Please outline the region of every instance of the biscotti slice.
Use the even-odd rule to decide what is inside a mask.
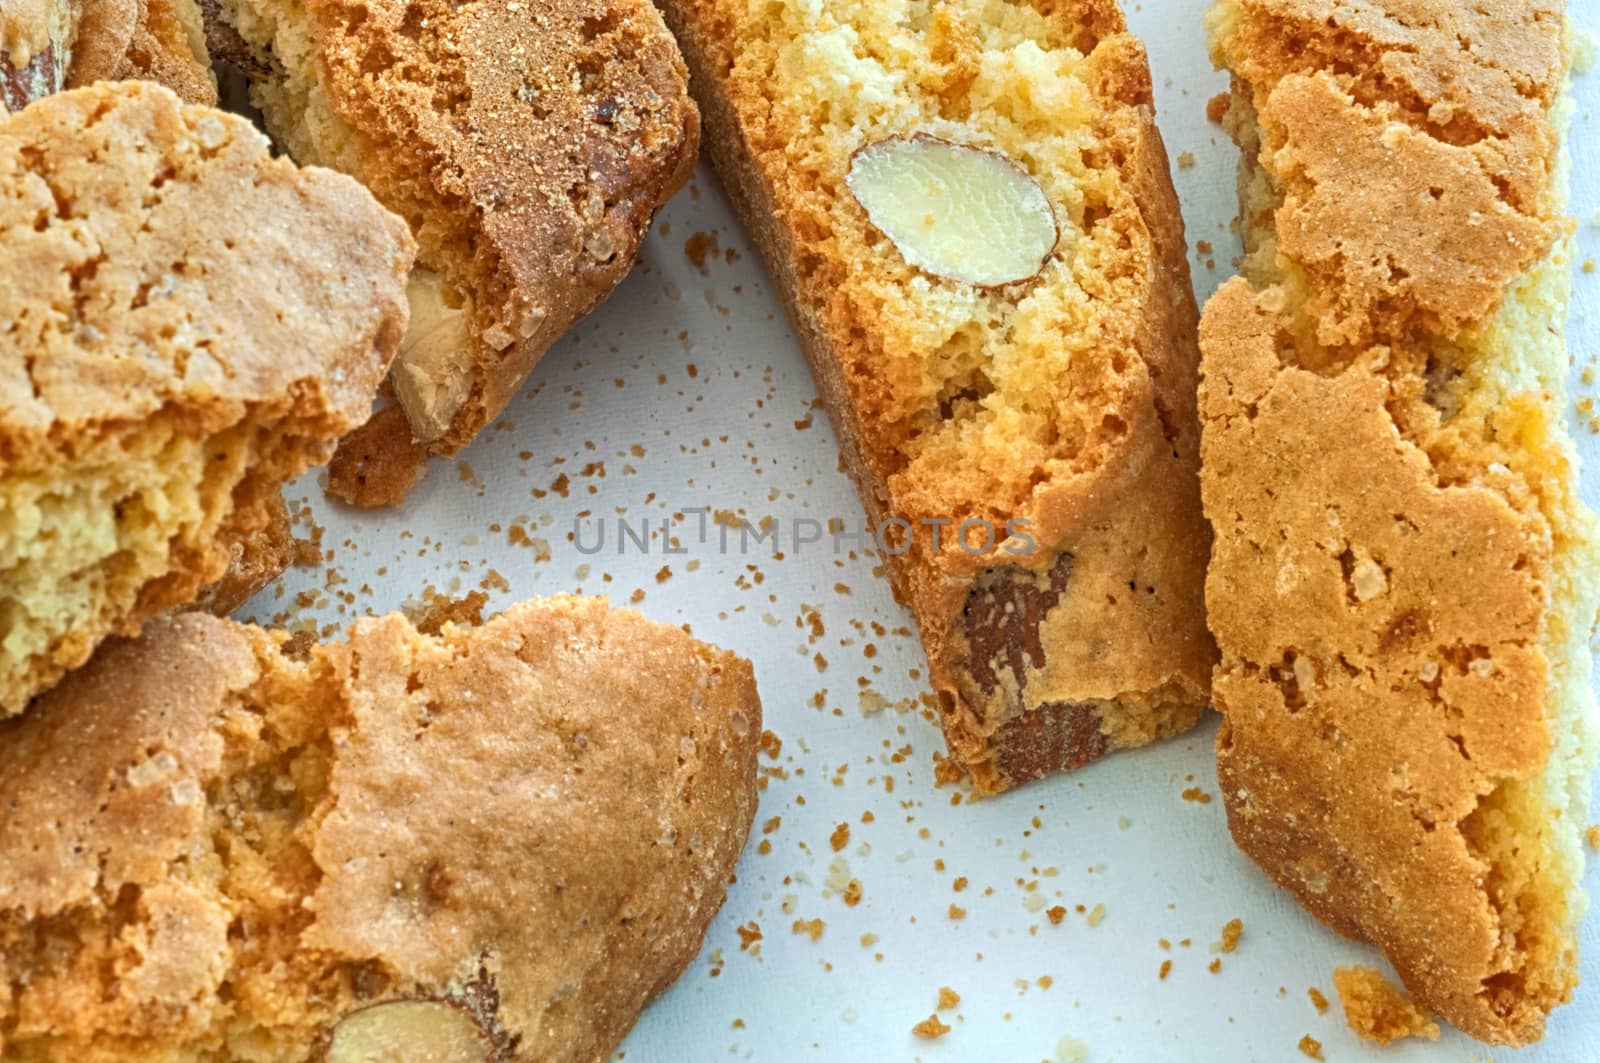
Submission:
[[[336,438],[363,422],[407,322],[404,289],[414,247],[406,227],[348,177],[270,158],[266,139],[240,118],[183,103],[160,85],[128,81],[57,93],[0,122],[0,428],[0,717],[17,712],[112,633],[130,633],[160,610],[190,602],[229,567],[239,512],[268,510],[279,485],[329,456]]]
[[[20,110],[33,100],[68,87],[86,87],[100,80],[143,79],[165,84],[190,103],[216,104],[217,94],[204,39],[204,28],[197,0],[8,0],[0,9],[0,113]]]
[[[1049,5],[981,0],[745,4],[742,0],[666,0],[662,5],[688,60],[712,158],[782,291],[874,529],[883,529],[892,583],[921,628],[953,761],[985,792],[997,791],[1189,728],[1205,708],[1214,650],[1203,621],[1203,575],[1209,541],[1199,504],[1195,316],[1180,219],[1153,113],[1146,55],[1110,0]]]
[[[756,809],[761,706],[747,661],[599,600],[563,597],[517,605],[479,627],[450,624],[426,636],[399,615],[356,622],[344,639],[298,651],[285,635],[194,613],[150,622],[137,640],[111,642],[21,718],[0,725],[0,1057],[14,1061],[334,1063],[602,1063],[648,1003],[692,961],[721,902]]]
[[[384,454],[395,467],[336,477],[340,483],[370,480],[384,489],[345,493],[356,504],[388,504],[414,482],[426,455],[456,453],[506,407],[548,346],[611,291],[628,272],[655,211],[687,179],[697,151],[698,120],[677,49],[649,0],[457,3],[452,0],[312,0],[214,0],[214,15],[239,41],[225,52],[252,78],[251,100],[262,110],[268,130],[294,158],[350,172],[410,223],[420,244],[419,267],[411,281],[412,325],[390,379],[405,420],[378,421],[336,460],[336,468]],[[386,441],[370,438],[380,430],[406,438]]]
[[[1225,0],[1210,16],[1216,57],[1234,76],[1228,122],[1245,153],[1241,184],[1247,246],[1243,277],[1231,280],[1207,306],[1202,327],[1203,488],[1216,539],[1208,586],[1209,615],[1224,655],[1215,680],[1220,778],[1233,834],[1242,849],[1325,923],[1380,946],[1422,1004],[1481,1040],[1518,1045],[1540,1038],[1548,1011],[1569,998],[1576,981],[1586,800],[1599,749],[1588,640],[1600,601],[1596,521],[1578,499],[1578,462],[1564,423],[1568,358],[1562,336],[1572,267],[1561,149],[1568,53],[1562,4],[1516,0],[1486,6],[1419,0],[1347,4],[1324,0]]]

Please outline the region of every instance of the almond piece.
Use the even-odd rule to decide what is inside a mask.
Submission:
[[[1042,188],[1018,163],[995,151],[958,144],[925,134],[892,137],[866,145],[855,152],[845,181],[873,225],[889,237],[910,265],[937,276],[985,288],[1025,281],[1037,275],[1052,255],[1060,238],[1056,216]]]
[[[491,1042],[469,1012],[464,1008],[435,1000],[405,1000],[371,1006],[349,1014],[335,1027],[327,1050],[326,1063],[482,1063],[491,1058]]]
[[[398,349],[391,375],[395,395],[405,413],[417,443],[430,443],[447,432],[470,390],[473,375],[467,369],[476,349],[468,303],[452,306],[438,274],[419,266],[412,272],[407,291],[411,317],[407,332]]]

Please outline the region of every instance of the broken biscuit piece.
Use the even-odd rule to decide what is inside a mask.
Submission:
[[[331,166],[354,175],[411,224],[420,244],[418,270],[412,285],[413,327],[395,364],[391,383],[406,423],[384,422],[409,438],[383,446],[368,433],[357,453],[342,451],[335,463],[364,462],[363,478],[399,486],[415,482],[425,455],[457,453],[506,407],[547,348],[626,277],[656,209],[687,179],[697,153],[699,122],[677,49],[650,0],[526,4],[504,0],[464,5],[447,0],[299,3],[288,0],[210,0],[220,46],[252,80],[251,95],[273,136],[297,161]],[[408,467],[372,469],[375,454]],[[345,497],[388,504],[382,493]]]
[[[48,96],[0,123],[0,353],[0,718],[16,713],[113,633],[132,634],[146,618],[189,602],[227,571],[241,542],[273,526],[278,487],[329,456],[338,437],[363,422],[407,322],[404,285],[415,247],[405,226],[348,177],[271,158],[266,139],[241,118],[182,103],[158,84],[109,82]]]
[[[445,623],[437,636],[422,635],[399,615],[358,621],[341,640],[292,648],[287,636],[193,612],[151,621],[138,639],[112,641],[20,718],[0,725],[0,808],[28,810],[0,818],[0,1058],[129,1063],[178,1060],[355,1063],[594,1063],[609,1058],[641,1010],[692,961],[723,898],[756,809],[761,709],[748,662],[600,600],[563,597],[517,605],[478,627]]]

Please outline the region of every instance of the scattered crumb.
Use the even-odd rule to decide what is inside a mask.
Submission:
[[[1208,966],[1208,971],[1213,974],[1220,973],[1222,967],[1222,963],[1220,957],[1216,957],[1211,960]]]
[[[1314,1060],[1321,1061],[1325,1059],[1320,1042],[1308,1034],[1302,1037],[1298,1043],[1298,1048],[1302,1054]]]
[[[1191,152],[1185,151],[1178,156],[1178,167],[1185,170],[1193,168],[1196,163],[1195,155]]]
[[[948,910],[948,917],[952,920],[958,921],[965,918],[967,914],[967,910],[954,904],[950,904]]]
[[[1098,926],[1105,916],[1105,907],[1103,903],[1097,903],[1089,912],[1087,916],[1087,922],[1090,927]]]
[[[1588,828],[1585,835],[1587,845],[1591,849],[1600,851],[1600,823],[1596,823]]]
[[[1210,803],[1212,799],[1210,795],[1198,787],[1189,787],[1183,791],[1181,796],[1185,801],[1204,805]]]
[[[1402,990],[1390,983],[1380,971],[1364,966],[1340,967],[1333,972],[1333,980],[1349,1027],[1364,1039],[1382,1045],[1408,1037],[1419,1037],[1437,1041],[1441,1030]]]
[[[1212,97],[1208,102],[1206,108],[1206,115],[1208,120],[1216,124],[1221,124],[1228,115],[1231,103],[1230,94],[1225,92]]]
[[[1168,977],[1172,968],[1172,962],[1169,958],[1162,961],[1159,969],[1158,980],[1165,981]]]
[[[848,844],[850,837],[849,823],[840,823],[830,835],[830,844],[834,852],[842,851]]]
[[[1060,925],[1065,917],[1066,913],[1065,907],[1058,905],[1050,908],[1046,911],[1046,915],[1049,921],[1052,925]]]
[[[699,231],[692,234],[684,243],[684,253],[696,270],[703,275],[708,274],[707,258],[717,256],[720,251],[718,237],[714,232]]]
[[[1308,997],[1319,1014],[1325,1013],[1329,1007],[1329,1002],[1325,995],[1316,987],[1310,987],[1307,992]]]
[[[1230,954],[1237,950],[1243,927],[1242,920],[1235,917],[1223,926],[1220,939],[1210,947],[1213,953]]]
[[[919,1038],[930,1040],[940,1038],[950,1032],[951,1027],[941,1022],[936,1014],[931,1014],[928,1018],[918,1023],[912,1027],[912,1033]]]
[[[425,635],[438,636],[446,623],[468,626],[477,626],[483,623],[482,611],[488,600],[487,595],[480,591],[473,591],[459,598],[440,596],[428,600],[421,612],[413,618],[417,630]]]
[[[958,1006],[961,998],[957,992],[949,986],[939,988],[937,1010],[943,1011],[952,1009]]]
[[[820,940],[825,928],[825,922],[818,917],[810,920],[796,919],[792,925],[792,933],[797,935],[804,934],[808,935],[813,942]]]

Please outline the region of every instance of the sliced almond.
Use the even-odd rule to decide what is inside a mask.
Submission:
[[[380,1004],[351,1013],[334,1028],[325,1063],[483,1063],[491,1058],[491,1041],[466,1009],[436,1000],[410,1000]]]
[[[391,376],[395,394],[419,443],[430,443],[445,434],[468,396],[473,378],[471,366],[476,346],[467,305],[451,305],[440,277],[430,270],[419,267],[412,272],[407,292],[411,315],[408,330],[397,351]]]
[[[981,287],[997,287],[1030,279],[1040,272],[1058,245],[1059,229],[1054,211],[1042,188],[1019,164],[1002,154],[922,134],[884,139],[862,147],[853,155],[846,183],[872,223],[890,239],[909,264],[933,275]]]

